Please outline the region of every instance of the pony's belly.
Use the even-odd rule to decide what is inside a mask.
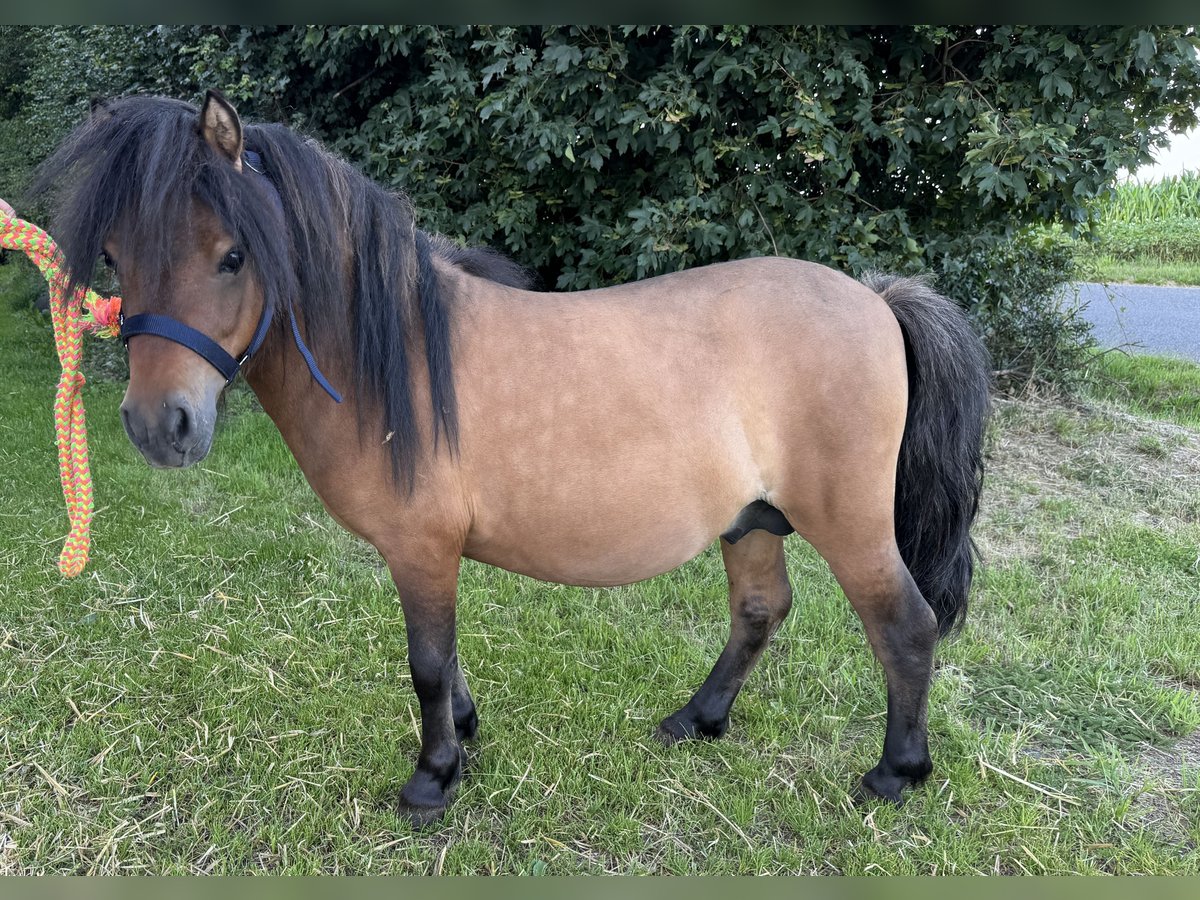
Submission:
[[[549,582],[585,586],[616,586],[644,580],[672,570],[694,558],[715,540],[721,529],[704,521],[658,521],[655,527],[631,523],[625,528],[574,528],[561,521],[555,529],[554,522],[534,523],[493,534],[473,534],[465,549],[465,556],[494,566]]]
[[[475,473],[481,487],[471,503],[473,517],[464,552],[468,557],[554,583],[599,586],[630,584],[673,570],[703,552],[730,524],[741,509],[764,491],[761,473],[739,428],[718,417],[695,414],[689,421],[703,425],[692,434],[665,424],[620,432],[594,427],[569,439],[520,442],[515,438],[497,443],[505,449],[491,458],[504,460],[504,465]]]

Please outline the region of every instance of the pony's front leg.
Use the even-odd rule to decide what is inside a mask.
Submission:
[[[415,770],[401,791],[399,813],[417,825],[434,822],[443,816],[451,794],[461,777],[464,759],[459,737],[473,737],[475,721],[474,705],[459,667],[456,650],[455,608],[458,561],[456,557],[452,571],[432,576],[393,568],[393,577],[400,595],[406,626],[410,670],[421,713],[421,747]]]

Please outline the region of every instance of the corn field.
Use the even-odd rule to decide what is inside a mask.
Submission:
[[[1146,224],[1165,219],[1183,219],[1200,218],[1200,172],[1187,171],[1178,176],[1171,176],[1155,183],[1144,184],[1131,181],[1118,185],[1113,192],[1099,203],[1100,219],[1106,223],[1123,224]]]

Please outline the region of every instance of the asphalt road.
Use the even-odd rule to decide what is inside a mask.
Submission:
[[[1200,287],[1165,287],[1145,285],[1108,285],[1086,283],[1078,285],[1082,316],[1092,323],[1094,336],[1103,347],[1120,347],[1136,352],[1178,356],[1200,362]]]

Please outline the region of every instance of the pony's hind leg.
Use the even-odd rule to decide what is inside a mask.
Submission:
[[[783,538],[763,530],[752,530],[734,544],[721,538],[721,550],[728,577],[731,624],[729,640],[705,682],[683,708],[662,721],[658,730],[658,737],[666,743],[692,738],[720,738],[728,727],[730,709],[740,689],[762,653],[770,636],[786,616],[791,606],[792,594],[786,571],[783,549]]]
[[[862,778],[862,793],[901,803],[903,788],[923,782],[933,768],[928,748],[927,705],[938,629],[935,615],[914,582],[890,534],[874,545],[837,544],[833,547],[815,545],[829,563],[844,592],[860,618],[874,654],[884,669],[887,688],[887,722],[881,761]]]

